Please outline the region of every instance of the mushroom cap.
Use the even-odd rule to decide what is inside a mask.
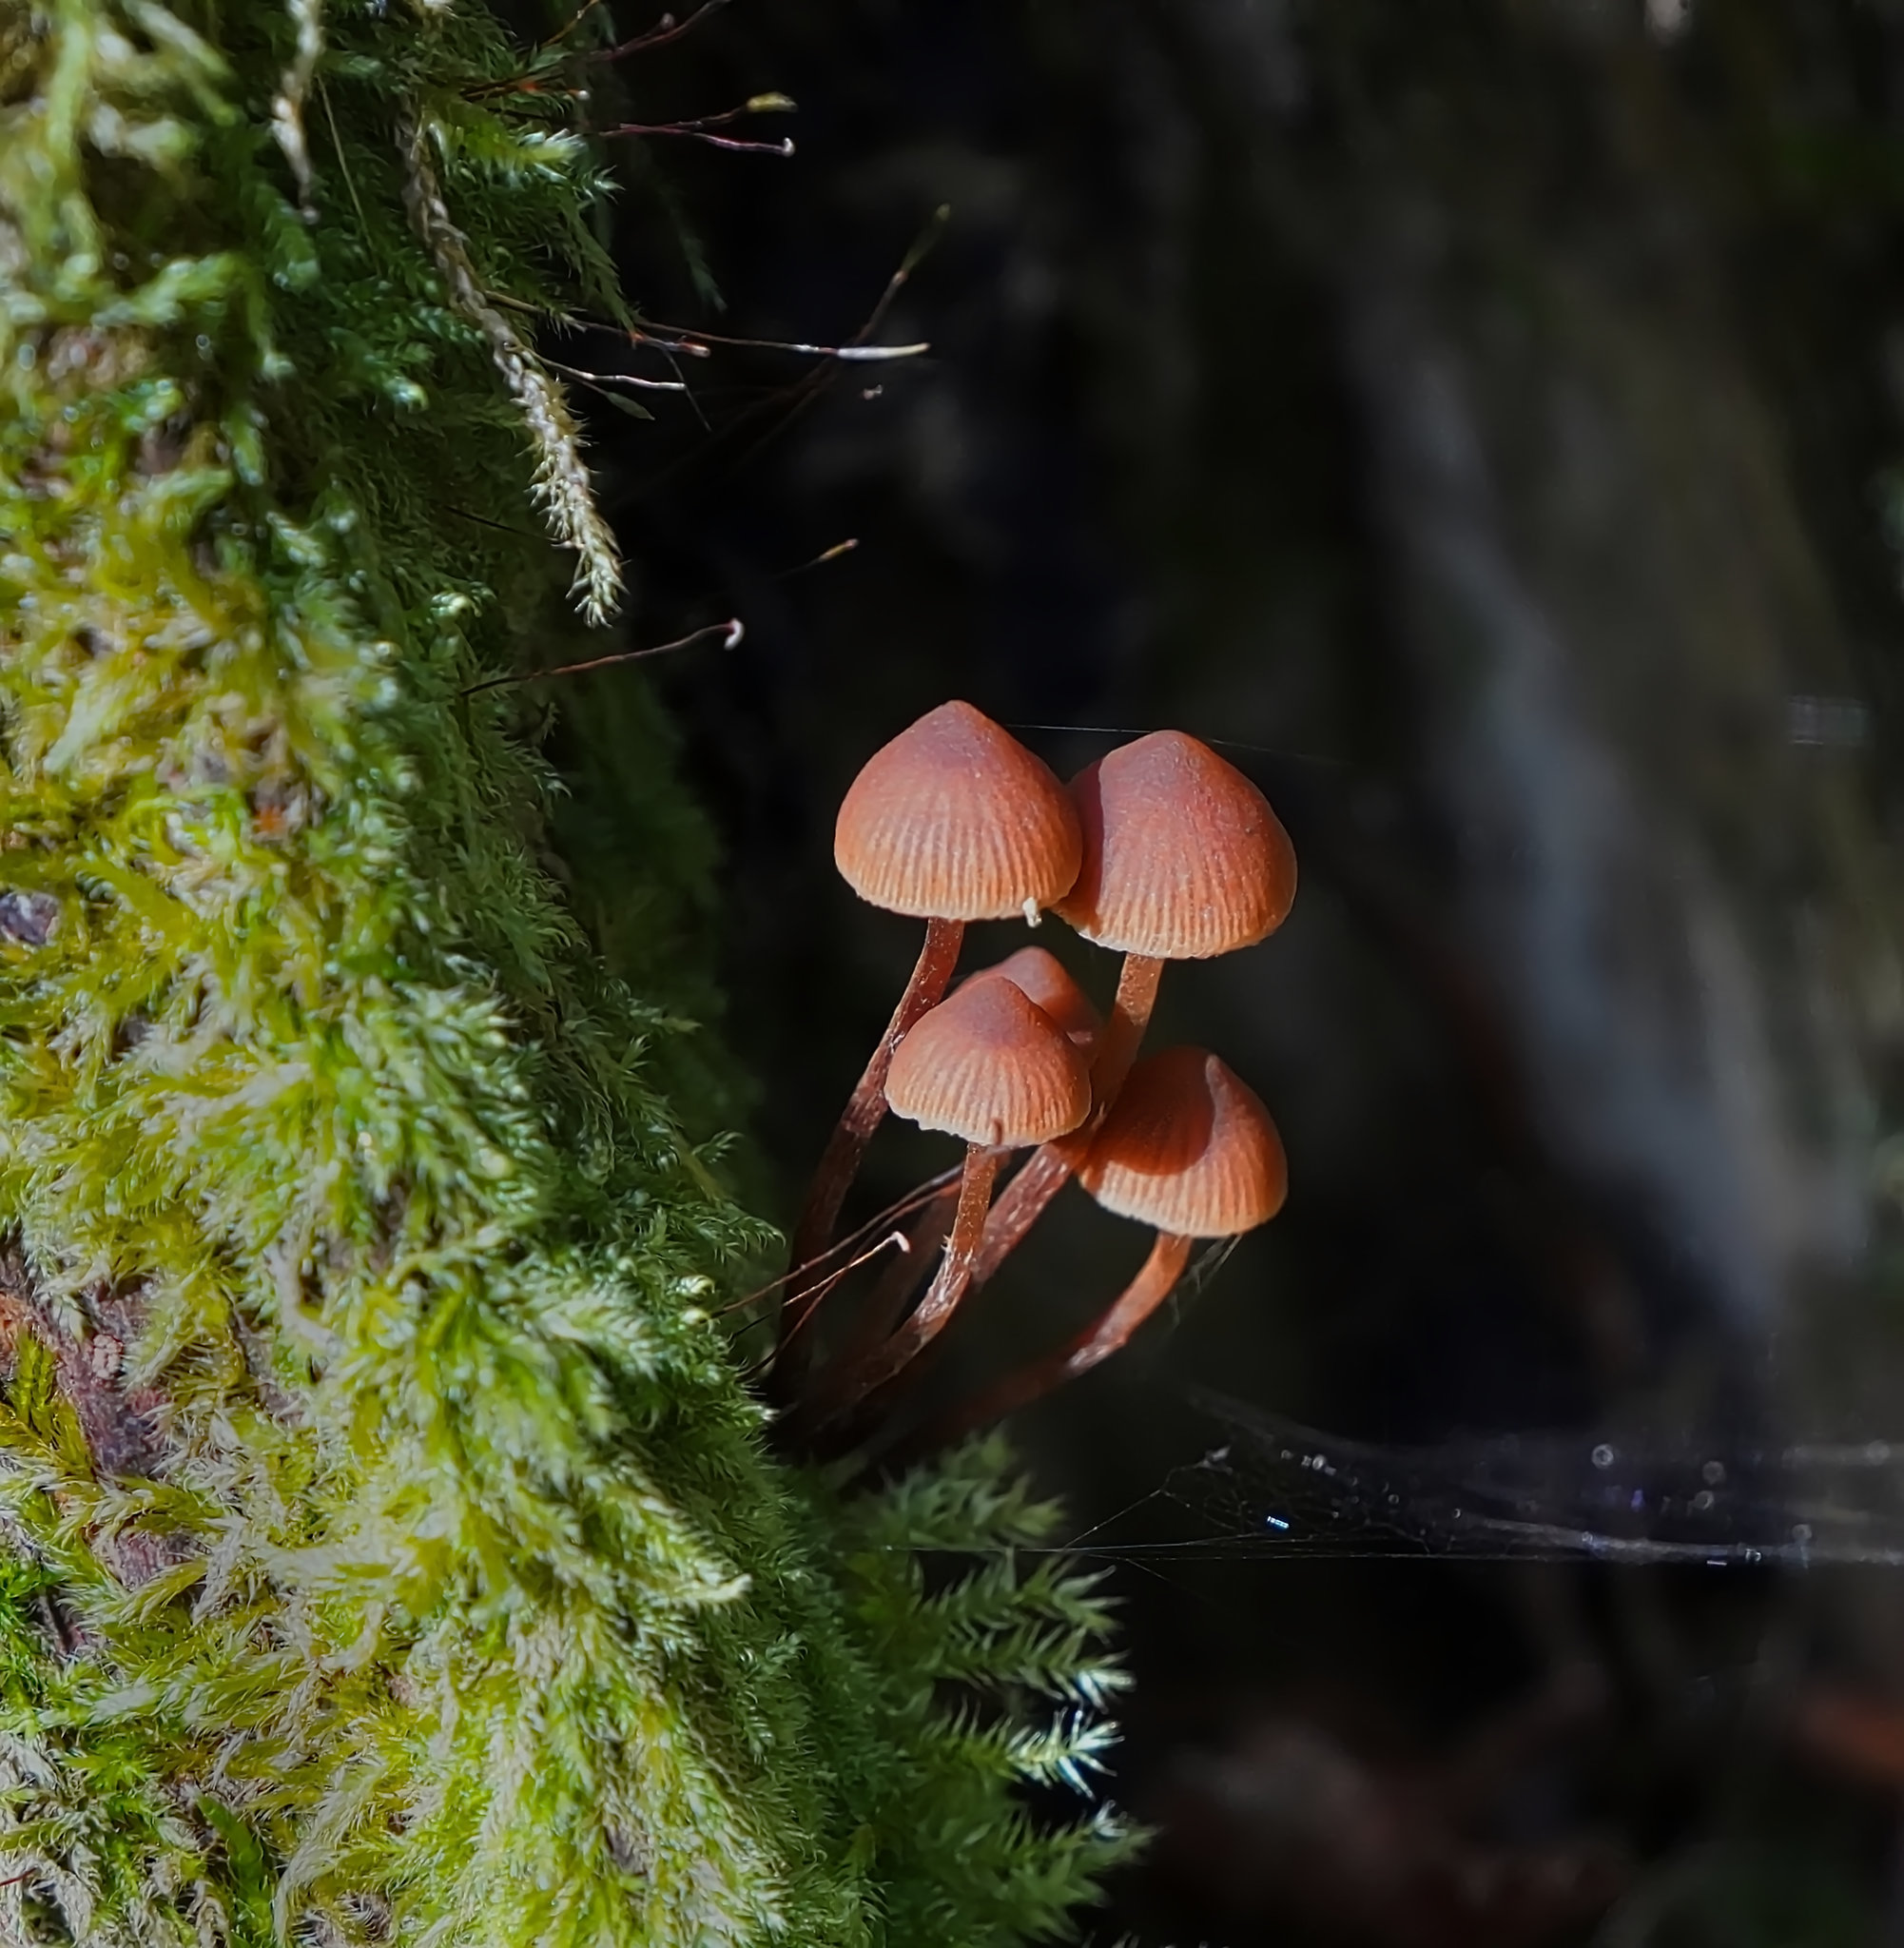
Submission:
[[[1101,1028],[1101,1018],[1094,1005],[1060,962],[1045,948],[1028,945],[996,964],[975,971],[962,986],[983,979],[1003,978],[1017,986],[1081,1048],[1089,1047]]]
[[[1078,870],[1082,845],[1076,809],[1065,789],[1040,760],[971,705],[954,700],[933,710],[876,752],[862,769],[843,801],[836,823],[835,854],[837,867],[860,896],[875,906],[906,915],[969,921],[1017,917],[1027,906],[1049,906],[1071,886]]]
[[[1297,863],[1287,833],[1257,787],[1201,742],[1182,732],[1163,730],[1117,749],[1076,777],[1070,787],[1084,832],[1084,858],[1076,883],[1055,908],[1085,939],[1116,950],[1165,959],[1208,958],[1253,944],[1279,926],[1294,897]]]
[[[1137,1063],[1076,1173],[1081,1184],[1104,1208],[1178,1236],[1212,1237],[1236,1236],[1267,1221],[1282,1207],[1287,1192],[1287,1161],[1277,1131],[1260,1100],[1219,1058],[1200,1048],[1177,1046]]]
[[[886,1081],[886,1099],[893,1112],[929,1130],[944,1131],[970,1143],[1013,1147],[1048,1141],[1078,1127],[1090,1112],[1092,1097],[1088,1065],[1083,1055],[1059,1026],[1008,979],[981,979],[968,982],[917,1022],[895,1050]]]

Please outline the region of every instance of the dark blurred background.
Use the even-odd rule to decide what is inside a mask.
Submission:
[[[1260,948],[1167,972],[1154,1038],[1215,1047],[1273,1108],[1292,1158],[1292,1199],[1175,1322],[1016,1425],[1017,1440],[1078,1528],[1184,1543],[1201,1533],[1190,1465],[1226,1436],[1185,1399],[1189,1381],[1334,1433],[1392,1445],[1543,1429],[1728,1453],[1771,1440],[1904,1435],[1898,1340],[1904,1094],[1899,831],[1904,652],[1893,469],[1904,455],[1904,5],[1860,0],[736,0],[672,46],[620,64],[616,113],[650,124],[717,111],[770,88],[799,104],[723,132],[798,145],[791,160],[664,140],[618,145],[617,261],[651,325],[832,345],[859,334],[906,252],[950,213],[874,336],[930,353],[876,365],[741,347],[672,361],[691,387],[639,423],[589,394],[594,450],[631,566],[637,640],[739,614],[747,640],[595,680],[568,708],[610,713],[615,685],[653,684],[720,836],[726,1032],[756,1080],[751,1189],[784,1218],[905,975],[919,928],[855,904],[830,867],[831,813],[858,764],[927,707],[965,696],[1068,774],[1127,733],[1168,724],[1220,740],[1285,817],[1304,873],[1292,919]],[[1136,1681],[1114,1790],[1161,1835],[1089,1927],[1102,1940],[1393,1944],[1904,1942],[1904,1573],[1382,1559],[1351,1542],[1338,1560],[1111,1550]],[[934,1386],[955,1392],[1101,1306],[1148,1243],[1071,1191],[961,1328]],[[888,1126],[856,1208],[865,1213],[949,1160],[944,1143]],[[593,334],[560,354],[586,368],[671,376],[667,357]],[[1106,1000],[1110,964],[1051,924],[1039,935]],[[1024,943],[1004,926],[974,930],[967,965]]]

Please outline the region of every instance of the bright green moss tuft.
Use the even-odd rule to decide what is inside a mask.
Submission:
[[[619,848],[653,897],[619,904],[621,985],[597,955],[546,869],[548,779],[522,740],[515,693],[467,686],[545,652],[569,628],[562,557],[534,536],[535,509],[570,545],[581,602],[608,600],[614,572],[560,396],[528,344],[538,313],[617,303],[587,224],[591,158],[513,80],[522,60],[485,15],[425,7],[0,0],[0,1216],[1,1453],[0,1933],[74,1942],[1003,1943],[1054,1929],[1122,1842],[1108,1817],[1039,1828],[1013,1797],[1025,1781],[1078,1784],[1104,1738],[1100,1607],[1051,1557],[1014,1558],[1053,1525],[1005,1483],[995,1445],[855,1505],[771,1461],[711,1307],[764,1237],[690,1143],[709,1105],[663,1096],[716,1073],[685,1054],[663,947],[692,904],[675,862]],[[620,761],[655,843],[684,819],[651,723],[631,711]],[[963,1551],[981,1567],[927,1593],[918,1550]]]

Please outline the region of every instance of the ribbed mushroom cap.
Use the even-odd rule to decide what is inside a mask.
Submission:
[[[1015,1146],[1042,1143],[1079,1127],[1091,1109],[1091,1089],[1087,1061],[1059,1026],[1009,980],[981,979],[969,982],[918,1021],[896,1049],[886,1081],[886,1099],[893,1112],[928,1129],[947,1132],[970,1143]]]
[[[861,897],[879,907],[912,916],[971,921],[1015,917],[1026,906],[1048,907],[1072,886],[1082,849],[1077,813],[1069,794],[1042,762],[971,705],[954,700],[929,712],[871,756],[848,789],[836,821],[835,856],[839,870]]]
[[[1208,958],[1260,941],[1281,924],[1295,895],[1296,861],[1287,833],[1257,787],[1195,738],[1167,730],[1144,736],[1111,752],[1071,781],[1084,835],[1084,857],[1076,884],[1055,908],[1085,939],[1118,951],[1167,959]]]
[[[1102,1024],[1097,1009],[1059,961],[1045,948],[1030,945],[990,967],[978,970],[962,986],[983,979],[1003,978],[1017,986],[1080,1047],[1093,1042]]]
[[[1218,1057],[1197,1047],[1175,1047],[1135,1065],[1077,1173],[1079,1182],[1104,1208],[1179,1236],[1214,1237],[1238,1235],[1269,1220],[1280,1208],[1287,1194],[1287,1163],[1280,1139],[1263,1103]]]

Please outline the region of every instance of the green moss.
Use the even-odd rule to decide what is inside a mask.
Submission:
[[[1005,1942],[1055,1928],[1122,1842],[1108,1816],[1036,1828],[1014,1798],[1025,1781],[1078,1782],[1103,1740],[1102,1617],[1087,1588],[1039,1555],[1053,1519],[1004,1485],[996,1446],[851,1505],[770,1458],[713,1311],[766,1239],[695,1150],[722,1068],[683,1041],[681,947],[701,893],[657,726],[636,710],[624,722],[631,836],[593,847],[618,875],[564,898],[551,876],[550,789],[518,692],[468,686],[554,653],[572,632],[560,555],[534,536],[534,503],[575,549],[583,601],[605,599],[614,572],[559,397],[524,336],[561,304],[617,305],[587,222],[591,168],[491,20],[426,7],[0,0],[0,1318],[10,1349],[0,1429],[0,1928],[81,1943],[389,1939],[464,1943]],[[965,1551],[983,1567],[927,1594],[919,1550]]]

